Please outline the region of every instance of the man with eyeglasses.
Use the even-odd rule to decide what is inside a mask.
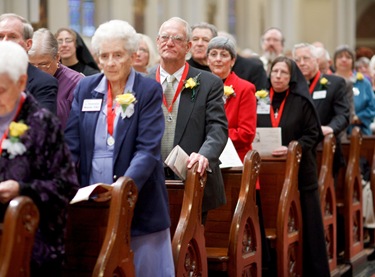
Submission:
[[[336,149],[333,164],[333,174],[336,176],[340,167],[345,165],[344,158],[341,151],[340,134],[346,129],[349,124],[349,103],[346,96],[346,84],[344,79],[338,76],[328,74],[324,74],[319,71],[318,52],[317,48],[310,44],[304,43],[294,45],[292,52],[293,58],[304,76],[308,84],[310,93],[314,103],[320,119],[322,132],[325,135],[332,133],[336,136]]]
[[[179,145],[189,156],[187,167],[190,168],[198,161],[198,172],[202,175],[207,171],[207,182],[205,187],[202,208],[202,219],[204,223],[208,210],[216,208],[226,203],[225,194],[219,158],[227,142],[228,136],[227,122],[222,97],[224,92],[222,80],[208,72],[194,68],[185,61],[185,57],[191,48],[191,30],[189,24],[181,18],[173,17],[161,25],[157,39],[157,46],[160,57],[160,66],[150,75],[162,84],[164,93],[163,109],[166,127],[162,141],[162,159],[164,160],[174,146]],[[165,173],[167,179],[176,179],[175,175],[166,166]]]
[[[284,38],[282,33],[281,30],[275,27],[271,27],[264,32],[261,38],[261,46],[263,53],[260,59],[262,60],[264,67],[264,71],[265,69],[268,74],[269,72],[269,67],[274,59],[279,56],[283,54],[284,42]]]
[[[40,28],[33,34],[33,44],[28,53],[29,55],[29,60],[31,64],[54,77],[58,80],[57,105],[57,115],[60,120],[62,129],[64,131],[74,97],[73,93],[75,88],[78,83],[84,76],[84,75],[69,68],[60,63],[60,56],[58,50],[58,44],[54,35],[46,28]]]
[[[26,90],[39,102],[41,106],[46,108],[56,114],[56,100],[58,85],[57,80],[53,77],[37,68],[29,63],[28,70],[27,69],[28,80]],[[27,53],[32,46],[33,29],[30,23],[28,22],[22,17],[16,14],[9,13],[0,15],[0,40],[12,41],[18,44],[24,48]]]

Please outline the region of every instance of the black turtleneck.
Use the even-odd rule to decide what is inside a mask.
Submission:
[[[274,92],[273,98],[272,101],[272,106],[275,112],[276,111],[279,109],[282,102],[285,99],[287,91],[283,91],[285,92],[279,92],[281,93]]]
[[[199,69],[202,70],[210,72],[210,68],[206,65],[199,64],[199,63],[194,60],[192,59],[194,58],[191,58],[188,60],[187,61],[189,65]]]

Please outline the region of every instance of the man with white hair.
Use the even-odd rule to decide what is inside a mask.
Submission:
[[[336,136],[337,145],[333,165],[333,172],[335,176],[339,169],[343,164],[343,158],[341,150],[339,134],[345,130],[349,123],[349,104],[346,95],[346,84],[344,79],[338,76],[321,73],[319,69],[317,48],[310,44],[303,43],[299,44],[296,44],[293,49],[293,57],[308,83],[310,92],[321,122],[322,133],[325,135],[332,133]]]
[[[48,74],[29,64],[27,72],[28,77],[27,84],[27,91],[30,92],[41,105],[56,114],[56,99],[58,84],[56,79]],[[33,28],[29,22],[28,22],[22,17],[16,14],[10,13],[0,15],[0,40],[7,40],[12,41],[22,46],[27,53],[30,49],[32,45]]]

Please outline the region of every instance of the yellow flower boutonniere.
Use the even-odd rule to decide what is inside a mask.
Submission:
[[[236,95],[232,85],[228,86],[224,85],[224,90],[223,99],[225,104],[227,100],[230,97],[235,97]]]
[[[184,88],[188,89],[192,89],[192,94],[191,99],[192,103],[195,99],[196,95],[196,88],[200,85],[199,78],[199,77],[201,73],[198,74],[198,75],[194,77],[190,77],[189,79],[184,81]]]
[[[22,122],[18,122],[18,123],[14,121],[10,123],[9,128],[9,138],[4,140],[3,141],[1,145],[1,146],[3,150],[7,150],[10,156],[8,157],[11,159],[18,155],[22,155],[22,154],[27,151],[25,146],[21,141],[20,143],[20,138],[29,128],[27,125]]]
[[[258,100],[262,99],[267,97],[269,93],[267,92],[269,91],[263,90],[260,90],[256,91],[255,95]]]
[[[128,118],[132,116],[134,112],[134,105],[137,101],[133,93],[129,92],[119,95],[117,95],[115,101],[119,104],[120,108],[121,109],[116,109],[116,114],[121,112],[121,116],[123,120],[125,117],[129,117]]]
[[[364,79],[364,75],[360,72],[357,72],[356,77],[358,81],[360,81]]]
[[[320,79],[320,84],[322,88],[327,88],[327,87],[330,83],[327,78],[323,77]]]

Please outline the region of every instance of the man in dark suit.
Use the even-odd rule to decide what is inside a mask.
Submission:
[[[29,64],[27,72],[28,80],[26,91],[33,95],[40,105],[48,109],[52,112],[56,114],[56,100],[58,85],[58,83],[56,79],[50,75]],[[17,43],[23,47],[27,53],[30,48],[31,48],[32,44],[33,29],[30,23],[29,23],[22,17],[18,15],[9,13],[0,15],[0,40],[9,40]]]
[[[268,80],[266,72],[263,68],[263,64],[261,60],[257,57],[246,58],[241,56],[237,54],[235,63],[232,69],[236,74],[237,76],[250,82],[255,85],[256,90],[264,89],[268,87]],[[237,43],[234,37],[230,34],[226,32],[220,31],[217,35],[225,37],[232,40],[237,49]]]
[[[210,70],[207,64],[207,50],[208,44],[211,39],[217,36],[217,30],[215,26],[206,22],[202,22],[191,26],[192,33],[191,40],[192,45],[190,50],[191,58],[187,62],[192,66],[202,70],[209,71]]]
[[[349,123],[349,104],[346,95],[346,84],[344,79],[338,76],[333,75],[323,74],[319,71],[318,54],[316,47],[310,44],[302,43],[294,46],[293,51],[293,57],[309,85],[309,90],[318,113],[321,123],[322,132],[325,135],[332,133],[336,136],[337,144],[333,166],[333,171],[336,176],[339,167],[343,164],[343,159],[341,151],[339,134],[344,130],[345,130]]]
[[[166,129],[171,128],[171,134],[168,138],[165,134],[162,140],[162,149],[169,153],[175,145],[179,145],[189,156],[187,167],[191,168],[194,163],[199,162],[198,171],[202,174],[207,170],[208,176],[202,206],[203,217],[207,214],[206,212],[219,206],[225,204],[225,196],[224,185],[220,168],[219,157],[226,144],[228,137],[227,121],[222,98],[224,92],[222,80],[212,74],[192,67],[185,61],[185,55],[190,51],[191,45],[190,37],[191,31],[189,24],[181,18],[173,17],[161,25],[157,39],[157,45],[160,56],[160,66],[151,75],[163,85],[164,97],[163,109],[166,121]],[[174,95],[171,101],[167,101],[167,83],[171,77],[176,80],[173,84],[173,89],[168,90]],[[173,141],[168,146],[168,140]],[[166,168],[166,175],[170,174]]]

